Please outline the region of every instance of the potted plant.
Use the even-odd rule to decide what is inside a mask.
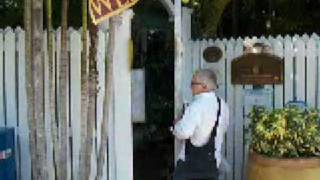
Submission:
[[[312,109],[300,109],[296,107],[288,107],[281,109],[277,109],[270,111],[263,107],[259,107],[255,106],[249,114],[251,122],[249,126],[249,134],[251,135],[250,152],[248,167],[248,180],[320,180],[320,116],[319,111]]]

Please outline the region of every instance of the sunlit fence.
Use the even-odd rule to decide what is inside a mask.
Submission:
[[[311,36],[307,35],[300,36],[298,35],[293,36],[261,37],[249,37],[233,39],[222,39],[190,40],[184,41],[182,93],[183,101],[191,101],[191,91],[189,86],[193,72],[201,68],[208,68],[212,69],[217,73],[219,86],[218,95],[226,100],[230,108],[231,122],[230,127],[227,132],[223,152],[231,166],[231,171],[222,175],[220,179],[233,180],[238,180],[245,179],[247,159],[248,157],[248,142],[245,141],[244,131],[249,123],[246,117],[249,110],[245,104],[244,96],[247,89],[253,89],[252,85],[235,85],[231,83],[231,62],[237,57],[243,55],[244,45],[244,41],[250,40],[256,42],[264,43],[272,47],[273,54],[279,56],[284,62],[284,83],[279,85],[265,85],[263,89],[268,89],[271,93],[270,100],[273,108],[282,108],[288,101],[295,100],[305,101],[309,107],[320,108],[319,81],[319,74],[320,40],[318,35],[312,34]],[[217,63],[207,63],[203,58],[203,51],[209,46],[218,46],[222,51],[222,57]]]

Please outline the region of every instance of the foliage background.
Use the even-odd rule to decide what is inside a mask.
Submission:
[[[313,32],[320,33],[320,26],[317,25],[320,19],[320,11],[319,13],[320,4],[320,0],[189,0],[189,3],[185,5],[194,9],[193,22],[193,38],[214,37],[258,36],[271,34],[274,35],[313,33]],[[199,3],[196,6],[192,5],[195,1]],[[267,24],[271,24],[268,28]]]
[[[320,21],[320,0],[233,0],[190,0],[190,2],[196,1],[200,4],[194,7],[189,4],[185,5],[194,8],[193,23],[193,38],[208,37],[220,37],[243,36],[257,36],[269,34],[298,34],[315,32],[320,34],[320,26],[316,23]],[[15,27],[23,25],[23,0],[0,0],[0,29],[9,26]],[[81,2],[77,0],[70,0],[69,17],[69,25],[78,28],[81,26]],[[54,28],[59,26],[61,19],[61,0],[55,0],[53,4],[53,24]],[[146,7],[150,7],[150,4],[154,4],[153,7],[162,5],[156,0],[140,0],[139,4],[144,4],[139,6],[134,11],[145,11]],[[156,11],[150,14],[146,22],[150,24],[156,24],[162,20],[155,17],[164,12]],[[265,25],[270,21],[270,29]]]
[[[0,28],[4,28],[8,26],[15,27],[19,26],[23,27],[23,16],[24,0],[0,0]],[[80,0],[69,0],[68,19],[69,26],[71,26],[75,28],[79,28],[81,26],[82,22],[81,7],[82,7],[81,2]],[[53,14],[52,19],[53,17],[53,21],[52,23],[54,28],[60,27],[61,23],[61,12],[62,0],[55,0],[52,5]],[[46,18],[44,17],[44,27],[48,27],[46,25]],[[46,8],[44,8],[44,16],[46,15]],[[46,2],[45,0],[44,3]]]

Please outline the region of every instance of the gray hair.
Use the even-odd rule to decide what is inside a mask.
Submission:
[[[206,85],[209,90],[213,90],[217,89],[218,85],[217,87],[217,77],[216,75],[212,70],[208,69],[202,69],[198,71],[194,74],[197,75],[202,83]]]

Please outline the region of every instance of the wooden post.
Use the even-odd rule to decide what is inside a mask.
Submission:
[[[32,0],[25,0],[24,7],[24,27],[26,32],[25,37],[25,44],[26,42],[25,49],[26,53],[25,70],[26,82],[25,89],[26,87],[27,107],[27,115],[29,131],[29,144],[31,160],[31,165],[35,163],[36,162],[35,147],[35,130],[34,109],[34,105],[33,107],[34,101],[33,83],[32,74]],[[30,177],[28,178],[32,179],[35,178],[36,171],[36,168],[31,166],[32,173],[30,173]]]
[[[59,102],[59,134],[60,145],[59,154],[58,173],[58,179],[63,180],[67,179],[68,173],[68,164],[67,166],[68,158],[68,130],[69,126],[68,117],[68,88],[69,80],[68,76],[69,72],[69,60],[67,48],[67,28],[68,6],[68,0],[64,0],[62,3],[62,17],[61,46],[61,51],[59,68],[59,97],[60,95]]]
[[[108,128],[108,122],[110,119],[110,111],[108,111],[112,106],[112,100],[111,96],[113,95],[112,91],[113,85],[112,81],[113,77],[112,69],[113,65],[112,61],[114,45],[114,33],[115,33],[112,17],[109,21],[106,21],[101,25],[99,27],[100,30],[99,35],[99,46],[97,55],[98,57],[97,63],[98,77],[98,88],[99,90],[97,96],[97,150],[97,180],[108,179],[107,169],[108,167]],[[108,36],[106,32],[110,21],[112,21],[110,24],[109,34],[112,38],[108,40]]]
[[[47,173],[45,159],[46,150],[45,149],[45,139],[44,114],[44,67],[43,44],[43,0],[32,0],[32,15],[33,19],[32,26],[32,50],[33,72],[34,104],[35,121],[36,131],[36,155],[37,161],[35,165],[37,170],[36,175],[35,174],[36,179],[43,179],[47,177]]]

